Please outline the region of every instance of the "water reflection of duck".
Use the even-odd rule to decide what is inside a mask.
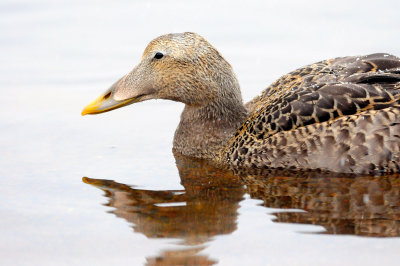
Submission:
[[[167,190],[161,191],[138,189],[109,180],[95,179],[84,177],[83,181],[103,190],[109,200],[106,206],[114,207],[112,213],[132,224],[135,232],[144,234],[147,238],[173,238],[180,239],[184,248],[171,249],[165,250],[157,256],[152,258],[147,258],[148,265],[213,265],[216,261],[203,255],[197,254],[205,248],[207,242],[217,235],[230,234],[236,230],[236,220],[239,204],[244,194],[244,188],[239,178],[230,171],[218,169],[204,160],[187,158],[177,155],[176,161],[184,190]]]
[[[230,170],[220,169],[210,164],[205,160],[190,158],[175,153],[177,165],[184,190],[178,191],[158,191],[135,189],[129,186],[108,180],[84,178],[84,182],[104,190],[109,201],[107,205],[115,208],[113,213],[133,224],[135,232],[141,233],[150,238],[177,238],[182,240],[183,244],[194,247],[188,250],[191,259],[197,258],[192,251],[218,235],[231,234],[236,230],[239,204],[245,193],[249,194],[252,198],[262,200],[264,207],[284,209],[279,212],[274,212],[276,222],[321,225],[327,234],[345,234],[365,236],[391,237],[400,236],[400,175],[376,176],[358,176],[327,174],[315,172],[295,172],[256,170],[252,172],[238,172],[234,174]],[[177,255],[171,251],[168,256]],[[179,252],[181,260],[183,254]],[[303,210],[299,212],[292,209]]]
[[[316,63],[296,70],[280,78],[249,103],[243,105],[239,85],[230,65],[205,39],[194,33],[167,34],[157,38],[148,45],[138,66],[117,82],[107,91],[83,110],[82,114],[93,114],[107,111],[136,102],[152,99],[166,99],[183,102],[185,106],[174,140],[174,150],[185,155],[210,159],[225,164],[243,167],[261,167],[293,169],[324,169],[336,172],[360,173],[399,172],[400,152],[400,58],[386,54],[374,54],[366,56],[337,58]]]
[[[301,209],[305,212],[299,212],[290,210],[273,213],[276,217],[273,221],[284,223],[292,223],[320,225],[324,227],[324,234],[345,234],[365,236],[390,237],[400,237],[400,175],[370,176],[358,176],[325,174],[312,172],[294,173],[283,173],[259,170],[251,174],[247,171],[243,174],[247,176],[242,179],[246,185],[246,191],[253,198],[264,200],[262,206],[284,209]]]

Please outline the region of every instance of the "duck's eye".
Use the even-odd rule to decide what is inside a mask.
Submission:
[[[157,52],[154,56],[155,59],[160,59],[164,56],[163,53],[159,52]]]

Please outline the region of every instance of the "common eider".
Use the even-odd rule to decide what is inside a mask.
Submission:
[[[377,173],[400,172],[400,58],[382,53],[363,56],[351,56],[322,61],[300,68],[281,77],[247,104],[243,104],[239,84],[231,66],[214,47],[198,34],[186,32],[177,34],[167,34],[152,40],[145,50],[140,63],[82,111],[82,115],[101,113],[134,103],[152,99],[166,99],[185,103],[179,125],[174,135],[173,150],[184,155],[211,160],[221,164],[244,168],[318,169],[344,173]]]

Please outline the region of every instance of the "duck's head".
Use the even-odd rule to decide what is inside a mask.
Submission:
[[[241,101],[239,86],[229,63],[200,35],[193,33],[180,33],[163,35],[151,41],[144,51],[141,61],[131,72],[124,76],[94,101],[84,108],[81,115],[101,113],[134,103],[151,99],[167,99],[182,102],[190,106],[201,106],[215,100],[216,97],[234,97]]]

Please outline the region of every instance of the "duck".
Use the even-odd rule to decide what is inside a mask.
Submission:
[[[83,109],[82,115],[103,113],[128,105],[153,99],[164,99],[183,103],[184,107],[173,139],[173,152],[192,157],[209,160],[218,164],[236,168],[261,169],[320,170],[339,173],[366,174],[400,173],[400,58],[385,52],[360,56],[349,56],[325,60],[299,68],[279,78],[248,103],[243,103],[239,82],[230,64],[204,37],[192,32],[163,34],[152,40],[145,49],[139,64]]]

